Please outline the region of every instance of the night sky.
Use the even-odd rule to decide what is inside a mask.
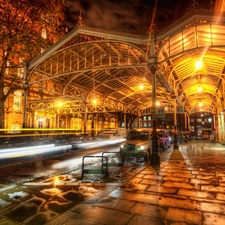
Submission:
[[[193,0],[124,0],[66,0],[68,5],[66,13],[66,20],[67,25],[70,29],[74,27],[78,20],[80,11],[81,9],[83,20],[87,26],[91,27],[104,29],[113,31],[128,32],[133,33],[140,34],[144,35],[152,22],[154,6],[158,1],[155,15],[154,22],[160,30],[164,28],[184,15],[189,6],[193,3]],[[205,9],[209,9],[210,0],[196,0],[200,5],[204,6]]]

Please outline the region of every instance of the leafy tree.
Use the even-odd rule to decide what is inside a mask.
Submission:
[[[13,91],[22,87],[23,78],[19,70],[24,66],[24,62],[28,62],[33,58],[41,53],[45,49],[51,45],[64,35],[65,31],[64,22],[64,13],[65,5],[64,0],[0,0],[0,75],[0,128],[4,128],[4,104],[7,98]]]

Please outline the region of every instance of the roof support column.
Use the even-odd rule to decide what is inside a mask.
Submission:
[[[157,116],[156,97],[156,77],[157,65],[156,61],[155,44],[155,36],[156,30],[153,28],[155,28],[153,24],[151,24],[149,31],[149,36],[150,44],[149,48],[150,52],[149,59],[149,70],[151,71],[152,81],[152,108],[151,112],[152,116],[152,125],[153,129],[152,134],[152,151],[151,164],[154,165],[160,165],[159,147],[158,144],[157,125]]]
[[[152,64],[150,68],[152,76],[152,113],[151,111],[152,117],[152,125],[153,129],[152,134],[152,151],[151,164],[154,165],[159,165],[160,163],[160,157],[158,153],[159,153],[158,144],[157,127],[157,115],[156,98],[156,65]]]
[[[177,108],[176,99],[176,95],[174,98],[174,143],[173,148],[175,149],[179,149],[178,138],[177,122]]]
[[[83,128],[83,132],[86,133],[87,119],[87,104],[84,100],[84,121]]]
[[[24,66],[23,81],[24,96],[23,111],[23,122],[22,127],[25,128],[26,128],[27,124],[27,95],[28,89],[27,74],[27,63],[25,63]]]

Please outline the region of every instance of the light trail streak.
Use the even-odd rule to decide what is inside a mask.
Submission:
[[[49,145],[43,145],[39,146],[31,147],[29,150],[29,147],[21,148],[23,149],[18,148],[13,150],[14,149],[9,149],[5,151],[0,151],[0,159],[15,158],[27,156],[31,156],[39,154],[45,154],[57,151],[63,151],[70,150],[72,147],[72,145],[55,146]]]

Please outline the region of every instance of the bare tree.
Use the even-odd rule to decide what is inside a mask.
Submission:
[[[4,128],[4,105],[7,98],[14,90],[21,89],[21,85],[23,80],[20,71],[25,63],[29,61],[55,42],[65,34],[64,19],[64,11],[65,7],[64,0],[0,0],[0,128]]]

